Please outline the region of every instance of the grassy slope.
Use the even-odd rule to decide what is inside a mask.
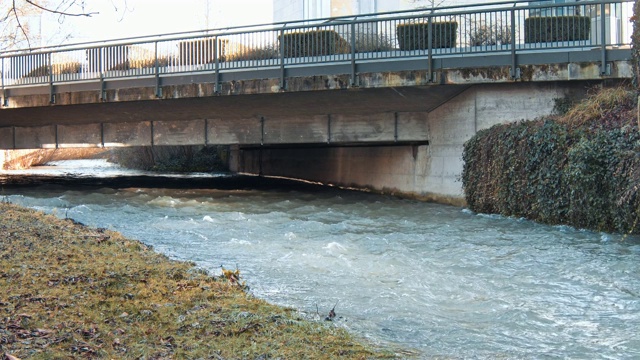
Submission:
[[[120,234],[102,229],[94,229],[9,204],[0,204],[0,353],[21,358],[47,359],[62,358],[228,359],[307,358],[389,358],[391,354],[378,352],[355,340],[344,331],[324,322],[320,323],[300,319],[293,310],[284,309],[251,297],[234,282],[208,276],[187,263],[173,261],[153,251],[140,242],[123,238]]]

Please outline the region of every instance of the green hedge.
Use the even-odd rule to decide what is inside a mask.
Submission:
[[[599,124],[579,127],[552,119],[519,122],[507,125],[499,125],[479,132],[465,144],[463,155],[464,167],[462,178],[466,201],[472,211],[484,213],[496,213],[508,216],[523,217],[549,224],[567,224],[580,228],[611,232],[640,234],[640,224],[636,224],[640,211],[640,133],[631,113],[631,105],[627,113],[615,109],[604,116],[612,118],[622,114],[629,119],[599,120]]]
[[[590,36],[591,19],[586,16],[550,16],[548,17],[532,17],[525,19],[525,43],[555,42],[560,41],[571,41],[588,40]]]
[[[284,57],[290,58],[294,57],[319,56],[324,55],[343,54],[351,52],[349,43],[340,36],[336,31],[330,30],[317,30],[313,31],[288,33],[278,37],[279,42],[284,42],[283,46],[284,50]]]
[[[397,26],[397,34],[400,50],[421,50],[428,49],[428,23],[410,23],[406,24],[401,24]],[[433,49],[444,48],[451,48],[456,46],[458,22],[436,22],[432,24],[432,40],[431,44]]]

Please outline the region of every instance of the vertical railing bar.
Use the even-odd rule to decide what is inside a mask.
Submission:
[[[159,67],[158,48],[158,41],[154,41],[154,57],[155,65],[154,63],[155,72],[155,94],[156,98],[160,98],[162,96],[161,92],[160,81]]]
[[[2,57],[4,58],[0,58],[1,64],[0,75],[1,73],[1,80],[0,78],[2,89],[2,107],[6,107],[7,105],[7,98],[5,84],[5,78],[6,74],[5,73],[5,60],[6,58]]]
[[[606,70],[606,27],[605,6],[604,2],[600,4],[601,19],[601,62],[600,75],[606,75],[607,71]]]
[[[515,34],[515,3],[513,8],[510,10],[511,20],[511,30],[510,28],[511,34],[511,64],[510,75],[513,80],[517,77],[516,67],[517,65],[516,43]]]
[[[47,66],[49,78],[49,88],[50,100],[50,104],[55,104],[54,84],[53,75],[52,57],[52,53],[48,52],[46,57],[47,61]]]
[[[95,49],[96,50],[96,55],[98,59],[98,68],[100,80],[100,100],[102,101],[106,101],[105,79],[104,75],[103,66],[103,57],[105,50],[103,47],[100,47]]]
[[[435,80],[433,76],[433,45],[432,47],[433,39],[433,8],[428,16],[427,33],[428,59],[428,74],[427,79],[429,79],[429,82],[434,82]]]
[[[356,85],[357,87],[356,69],[356,65],[355,52],[356,45],[355,22],[352,22],[351,25],[351,86],[355,87]]]
[[[214,50],[213,48],[214,54],[214,68],[215,72],[214,77],[214,94],[218,95],[219,93],[220,95],[220,76],[219,51],[220,53],[219,44],[219,39],[216,35],[214,38]]]
[[[283,27],[280,31],[280,65],[280,89],[281,91],[285,90],[285,38],[285,34],[284,29]]]

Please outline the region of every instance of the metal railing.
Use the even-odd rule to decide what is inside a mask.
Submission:
[[[217,83],[224,72],[278,69],[283,85],[287,69],[315,65],[320,76],[324,63],[349,63],[353,79],[360,64],[416,58],[425,58],[425,70],[431,70],[434,59],[479,54],[511,54],[514,72],[518,53],[601,49],[603,69],[607,48],[630,46],[633,0],[600,0],[557,4],[541,2],[507,2],[383,13],[287,23],[281,23],[134,38],[113,41],[11,51],[0,53],[1,90],[28,85],[48,84],[136,77],[155,77],[159,83],[161,77],[184,73],[211,72]]]

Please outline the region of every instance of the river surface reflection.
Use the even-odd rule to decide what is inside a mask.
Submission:
[[[117,187],[70,185],[11,186],[3,188],[5,200],[74,219],[89,225],[111,228],[154,246],[157,250],[177,259],[193,261],[210,272],[219,273],[220,267],[239,268],[252,293],[271,302],[299,309],[309,314],[327,314],[337,301],[338,324],[374,341],[420,352],[418,357],[475,358],[640,358],[640,270],[640,239],[592,232],[561,226],[547,226],[520,219],[478,214],[454,207],[328,188],[292,187],[288,185],[214,189],[205,187],[201,181],[196,188],[166,188],[159,186],[135,186]]]

